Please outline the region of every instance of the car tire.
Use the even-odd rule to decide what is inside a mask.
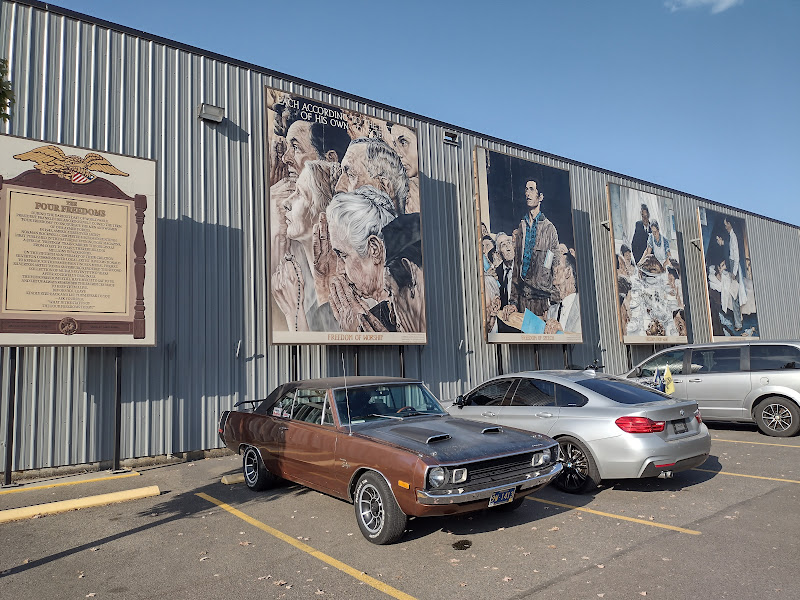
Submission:
[[[262,491],[268,488],[274,484],[278,478],[269,471],[264,465],[259,452],[254,446],[248,446],[243,453],[243,473],[246,485],[250,489],[254,491]]]
[[[405,532],[407,517],[400,508],[392,492],[383,477],[372,471],[362,474],[359,478],[354,496],[354,503],[356,520],[363,535],[370,542],[380,545],[390,544],[400,539]]]
[[[592,454],[585,445],[576,439],[568,436],[558,438],[560,454],[563,468],[561,473],[554,482],[555,487],[563,491],[576,494],[589,492],[597,487],[601,481],[596,462]]]
[[[773,396],[764,399],[757,405],[754,411],[754,419],[759,429],[767,435],[778,437],[789,437],[795,435],[800,429],[800,409],[796,403],[783,397]]]

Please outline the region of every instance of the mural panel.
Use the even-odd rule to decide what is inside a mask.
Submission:
[[[426,344],[426,311],[422,253],[417,134],[414,128],[332,106],[272,88],[266,88],[268,153],[270,257],[269,261],[271,342],[278,344]]]

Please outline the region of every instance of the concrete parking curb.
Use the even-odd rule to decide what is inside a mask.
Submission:
[[[18,520],[28,519],[38,515],[49,515],[84,508],[106,505],[110,504],[160,495],[160,490],[157,485],[105,494],[30,506],[0,511],[0,524]]]
[[[244,483],[244,475],[240,473],[238,474],[226,475],[221,478],[221,483],[228,485],[240,483]]]

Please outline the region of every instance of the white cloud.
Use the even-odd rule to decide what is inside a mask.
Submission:
[[[735,6],[742,4],[745,0],[665,0],[664,5],[673,12],[684,9],[688,9],[710,7],[712,14],[717,14]]]

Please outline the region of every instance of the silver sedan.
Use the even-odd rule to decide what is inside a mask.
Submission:
[[[674,399],[658,391],[627,380],[587,370],[583,371],[530,371],[496,377],[457,398],[448,411],[455,416],[543,433],[559,441],[564,469],[555,485],[566,492],[581,493],[594,489],[601,480],[666,476],[701,465],[709,455],[711,443],[709,432],[703,423],[696,402]]]

